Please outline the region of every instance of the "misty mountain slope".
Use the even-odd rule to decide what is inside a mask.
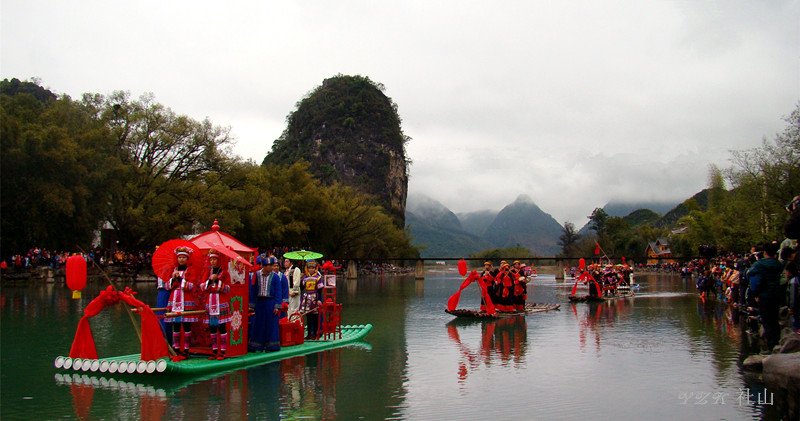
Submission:
[[[499,212],[492,210],[483,210],[481,211],[462,213],[458,213],[457,216],[461,223],[462,228],[469,233],[480,236],[484,233],[486,229],[494,220]]]
[[[426,217],[421,217],[413,212],[406,211],[406,227],[412,237],[412,244],[421,247],[420,253],[421,257],[466,257],[471,253],[475,253],[488,248],[488,243],[479,237],[464,231],[459,228],[454,228],[452,222],[446,215],[432,215],[430,209],[421,209]]]
[[[561,248],[557,245],[558,239],[562,232],[562,226],[550,215],[540,209],[528,195],[520,195],[514,202],[508,205],[499,212],[495,219],[486,229],[483,236],[493,247],[504,248],[518,245],[529,248],[535,254],[542,256],[552,256],[559,252]]]

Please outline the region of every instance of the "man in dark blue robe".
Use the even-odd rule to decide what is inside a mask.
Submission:
[[[248,347],[249,351],[263,351],[270,352],[280,350],[280,342],[279,321],[281,313],[288,304],[288,281],[284,274],[280,272],[277,258],[271,256],[263,259],[263,266],[261,270],[254,273],[250,291],[251,303],[255,303],[255,313],[249,336]]]

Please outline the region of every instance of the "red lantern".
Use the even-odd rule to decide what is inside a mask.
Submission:
[[[458,270],[460,275],[462,276],[466,276],[467,272],[467,265],[466,261],[462,259],[458,263]]]
[[[585,260],[586,259],[582,258],[580,259],[579,260],[579,267],[581,271],[585,270]]]
[[[66,281],[67,285],[73,292],[73,299],[77,299],[81,298],[81,290],[85,287],[87,280],[87,268],[86,261],[81,255],[73,255],[67,259],[66,266]]]

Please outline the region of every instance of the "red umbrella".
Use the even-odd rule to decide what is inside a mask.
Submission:
[[[213,249],[220,253],[237,261],[247,266],[252,266],[249,262],[236,252],[230,249],[226,246],[222,244],[214,242],[202,241],[200,243],[200,249],[205,250]]]
[[[172,272],[177,265],[177,257],[174,252],[177,247],[186,247],[194,251],[189,256],[189,265],[198,268],[202,265],[202,257],[198,246],[186,240],[178,239],[174,239],[166,242],[159,246],[154,253],[152,259],[152,267],[156,275],[163,280],[169,280],[172,276]]]

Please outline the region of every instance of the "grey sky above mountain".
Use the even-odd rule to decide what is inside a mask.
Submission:
[[[786,126],[782,120],[800,101],[800,4],[796,1],[742,2],[650,1],[492,2],[424,1],[386,2],[362,1],[340,2],[108,2],[104,1],[60,2],[2,0],[0,13],[0,75],[5,78],[39,78],[44,86],[76,98],[85,92],[130,91],[134,97],[148,92],[176,112],[231,127],[237,155],[260,162],[286,126],[285,119],[304,95],[335,74],[365,75],[386,87],[385,93],[397,103],[405,134],[413,138],[406,148],[411,161],[409,191],[427,194],[456,212],[501,208],[525,193],[561,223],[569,220],[582,227],[593,208],[611,201],[681,201],[706,187],[709,163],[727,168],[730,151],[756,147]]]

